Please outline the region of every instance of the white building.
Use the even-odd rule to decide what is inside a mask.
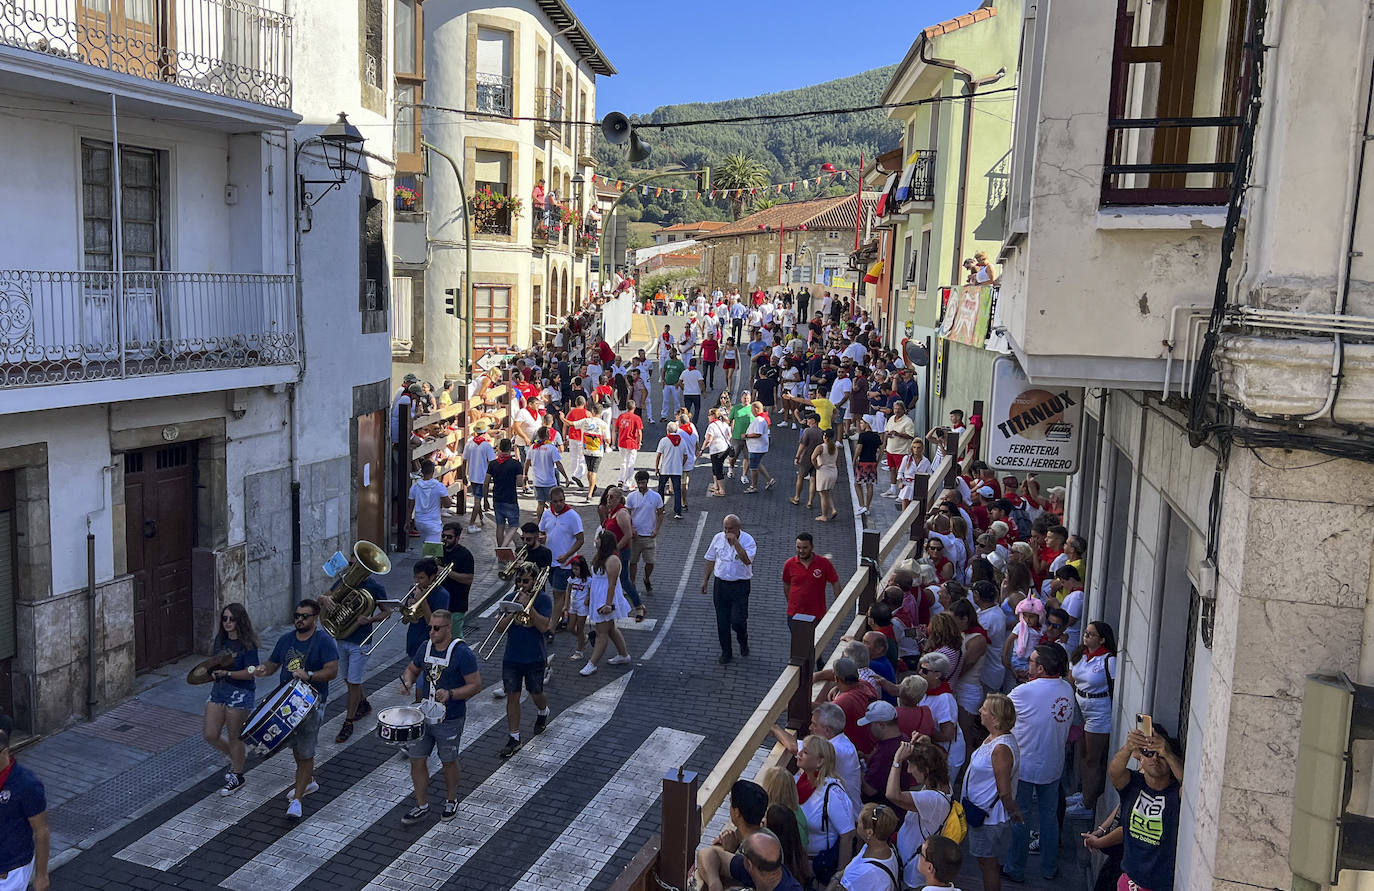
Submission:
[[[1364,0],[1110,0],[1026,3],[998,325],[1027,376],[1035,385],[1087,385],[1084,467],[1071,482],[1070,527],[1090,537],[1089,614],[1116,627],[1122,648],[1116,687],[1117,740],[1142,712],[1182,738],[1186,763],[1175,887],[1182,889],[1312,888],[1289,868],[1305,675],[1337,670],[1364,684],[1374,683],[1374,601],[1371,597],[1374,483],[1367,425],[1374,421],[1374,257],[1373,172],[1367,156],[1374,7]],[[1227,225],[1233,165],[1253,145],[1238,215]],[[1246,36],[1264,24],[1262,68],[1253,67]],[[1252,90],[1259,102],[1257,119],[1246,117]],[[1216,348],[1209,361],[1199,352],[1214,334]]]
[[[0,23],[0,185],[8,199],[0,230],[0,710],[14,713],[21,728],[41,734],[130,694],[136,673],[207,647],[224,603],[241,600],[261,628],[286,621],[294,598],[323,589],[322,561],[359,534],[382,540],[386,412],[390,394],[388,321],[391,121],[392,0],[356,0],[357,16],[303,0],[274,0],[265,8],[228,0],[78,3],[61,0],[13,0]],[[317,136],[343,110],[366,138],[364,167],[335,189]]]
[[[477,356],[489,348],[528,344],[586,298],[589,259],[597,250],[595,241],[581,238],[576,219],[545,228],[530,199],[539,181],[565,206],[581,215],[594,201],[593,127],[573,123],[595,120],[596,77],[616,72],[565,0],[490,3],[477,0],[429,0],[423,5],[424,105],[483,111],[481,117],[427,108],[423,114],[424,138],[460,165],[466,197],[447,161],[431,153],[428,176],[414,184],[421,197],[416,212],[403,214],[397,225],[397,294],[410,296],[397,301],[393,353],[396,376],[411,372],[437,385],[445,378],[462,379],[468,333]],[[517,215],[505,208],[473,214],[471,319],[460,306],[461,320],[446,313],[445,290],[463,288],[466,262],[462,208],[465,200],[486,191],[519,204]]]

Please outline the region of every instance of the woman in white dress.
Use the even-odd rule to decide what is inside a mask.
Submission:
[[[980,718],[989,735],[987,740],[971,754],[964,784],[964,804],[969,823],[968,850],[978,861],[986,891],[1001,891],[1002,881],[1000,858],[1005,855],[1010,839],[1010,824],[1025,822],[1014,796],[1019,780],[1019,750],[1012,730],[1016,721],[1015,707],[1010,698],[1002,694],[994,693],[987,696],[980,710]],[[980,826],[974,808],[986,813]]]
[[[589,661],[580,671],[581,675],[588,676],[596,672],[609,641],[615,644],[618,655],[609,660],[610,664],[619,665],[628,664],[631,660],[622,634],[615,623],[619,619],[628,617],[630,610],[629,604],[619,585],[621,567],[616,536],[609,530],[603,528],[597,534],[595,555],[591,563],[591,575],[588,588],[588,613],[595,618],[596,639]]]
[[[903,865],[902,885],[917,888],[924,884],[918,868],[918,853],[927,838],[940,833],[953,808],[949,768],[944,749],[928,741],[917,743],[903,742],[894,755],[885,792],[887,799],[907,812],[897,835],[897,852]],[[902,791],[902,767],[920,788],[909,791]]]
[[[820,497],[821,507],[821,515],[814,519],[820,522],[829,522],[837,516],[833,500],[833,492],[837,479],[838,449],[833,428],[825,431],[823,443],[815,447],[810,460],[815,468],[815,488]]]

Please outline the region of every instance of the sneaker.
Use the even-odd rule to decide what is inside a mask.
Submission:
[[[597,671],[597,666],[589,661],[579,672],[580,675],[585,676],[589,676],[593,674]]]
[[[497,687],[492,690],[492,697],[496,699],[503,699],[506,695],[504,689],[501,687]]]
[[[544,715],[536,714],[536,716],[533,728],[533,734],[537,735],[541,733],[545,730],[550,719],[551,715]]]
[[[429,811],[429,807],[427,803],[426,805],[413,808],[402,816],[401,820],[402,824],[408,826],[417,823],[426,817]]]
[[[894,485],[882,493],[882,497],[895,498],[897,493],[897,489],[895,485]]]
[[[307,786],[305,790],[305,795],[309,795],[318,791],[319,787],[318,783],[312,780]],[[288,800],[293,801],[295,800],[295,792],[294,786],[288,791],[287,796]]]
[[[1028,849],[1028,853],[1032,855],[1039,855],[1041,850],[1040,839],[1037,837],[1033,837],[1029,842]]]
[[[740,641],[739,648],[741,656],[746,657],[750,656],[750,649],[747,641]]]
[[[683,515],[680,513],[678,513],[674,515],[674,519],[679,520],[683,519]]]
[[[469,525],[467,528],[467,532],[474,534],[478,534],[481,530],[479,526],[473,525]]]
[[[226,772],[225,777],[226,783],[219,791],[219,795],[227,797],[240,789],[246,782],[243,773]]]
[[[776,484],[776,479],[771,479],[765,484],[764,489],[767,490],[771,490]]]
[[[1073,819],[1089,820],[1093,820],[1096,815],[1095,809],[1089,808],[1080,803],[1074,806],[1066,807],[1065,813],[1065,817]]]
[[[363,718],[372,712],[372,707],[370,703],[367,699],[363,699],[359,704],[355,716],[355,720]]]
[[[351,720],[343,720],[339,731],[335,738],[335,743],[345,743],[351,736],[354,729],[354,722]]]
[[[570,661],[578,661],[585,657],[582,650],[574,650],[569,657]]]
[[[508,759],[522,748],[522,742],[514,737],[508,737],[508,743],[499,751],[499,756],[504,759]]]
[[[456,800],[446,800],[444,804],[440,819],[444,822],[450,822],[455,818],[458,812],[458,804]]]
[[[622,656],[618,655],[609,659],[607,663],[614,665],[623,665],[630,664],[632,660],[630,656],[626,655]]]
[[[758,490],[755,486],[747,486],[744,490],[744,494],[756,494]]]
[[[299,820],[302,816],[302,807],[301,802],[293,798],[288,804],[286,811],[288,817]]]

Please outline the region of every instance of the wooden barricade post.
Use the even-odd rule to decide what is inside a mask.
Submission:
[[[923,539],[926,534],[926,519],[929,507],[929,496],[930,476],[926,474],[918,474],[915,479],[914,488],[915,497],[914,503],[918,506],[910,526],[910,540],[915,541]],[[917,553],[918,558],[922,555]]]
[[[787,709],[787,727],[801,738],[808,734],[811,721],[811,688],[816,659],[815,636],[818,617],[801,614],[791,617],[789,665],[798,667],[800,672],[798,687],[790,699]]]
[[[857,607],[859,615],[866,615],[876,600],[880,569],[879,563],[881,536],[880,531],[867,529],[863,533],[860,552],[860,570],[865,572],[866,577],[859,595]]]
[[[412,432],[410,411],[400,411],[399,406],[393,406],[391,411],[395,413],[398,433],[393,446],[393,501],[394,535],[393,550],[400,552],[406,551],[408,546],[408,495],[410,484],[410,440]]]
[[[945,453],[951,460],[942,482],[943,488],[951,488],[956,486],[955,479],[959,472],[960,466],[960,459],[959,455],[960,447],[960,436],[952,431],[947,431],[943,445]]]
[[[661,881],[674,888],[686,889],[689,872],[695,864],[695,857],[701,836],[701,821],[698,803],[698,774],[680,768],[665,775],[662,782],[661,817],[662,821],[661,840],[657,871]]]

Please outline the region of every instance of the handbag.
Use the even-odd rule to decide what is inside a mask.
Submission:
[[[818,884],[822,886],[826,885],[838,870],[839,850],[839,839],[837,838],[834,844],[827,847],[812,857],[812,870]],[[828,834],[828,796],[834,787],[833,784],[828,784],[823,795],[823,806],[821,832],[823,836]]]
[[[988,811],[977,805],[965,795],[961,798],[961,803],[963,807],[967,824],[973,828],[978,828],[983,826],[988,816]]]

